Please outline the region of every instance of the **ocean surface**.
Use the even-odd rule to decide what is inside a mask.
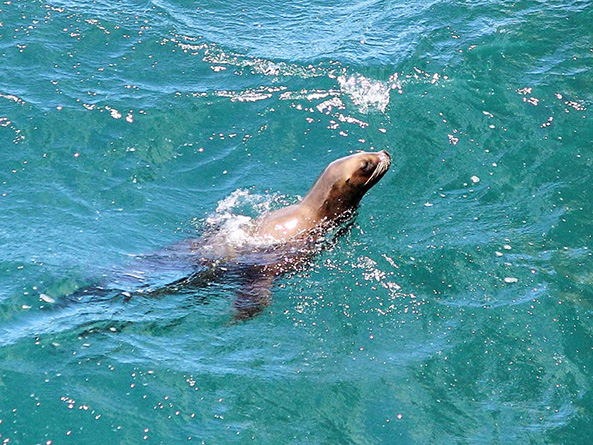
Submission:
[[[0,442],[27,444],[98,443],[425,444],[589,444],[593,430],[593,1],[227,0],[82,1],[10,0],[0,3]],[[77,304],[64,303],[67,295],[108,278],[114,269],[124,269],[139,255],[157,251],[208,231],[212,221],[232,223],[299,200],[329,162],[352,152],[386,150],[393,156],[391,171],[363,199],[353,226],[303,268],[276,281],[270,307],[249,321],[233,322],[236,283],[224,277],[202,287],[148,297],[89,298]],[[185,271],[155,267],[150,279],[164,282]]]

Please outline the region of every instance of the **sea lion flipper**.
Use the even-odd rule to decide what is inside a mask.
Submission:
[[[234,320],[244,320],[249,319],[261,312],[266,307],[270,305],[271,301],[271,292],[274,282],[274,276],[265,274],[257,276],[252,276],[248,282],[237,292],[237,297],[234,304],[236,311],[234,315]]]

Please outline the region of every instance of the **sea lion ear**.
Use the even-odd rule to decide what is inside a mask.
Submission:
[[[351,177],[347,177],[345,182],[347,185],[350,181]]]

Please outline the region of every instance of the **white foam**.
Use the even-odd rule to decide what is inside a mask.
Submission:
[[[269,244],[270,240],[253,236],[253,230],[256,217],[269,211],[274,197],[255,194],[250,194],[248,190],[242,189],[238,189],[219,202],[214,213],[208,216],[205,221],[207,227],[207,231],[212,233],[216,239],[216,242],[220,242],[232,247],[241,247],[247,245],[256,245]]]
[[[390,92],[392,89],[399,88],[399,83],[397,78],[397,74],[392,75],[387,82],[371,79],[360,74],[350,75],[351,76],[342,75],[337,78],[339,84],[342,91],[349,96],[352,101],[359,109],[359,111],[365,114],[374,109],[384,113],[390,100]]]

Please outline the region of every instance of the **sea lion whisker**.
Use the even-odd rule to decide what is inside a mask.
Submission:
[[[366,185],[372,182],[376,177],[381,175],[385,173],[389,167],[391,162],[387,159],[383,159],[385,160],[380,160],[377,166],[372,174],[364,184],[365,185]]]

